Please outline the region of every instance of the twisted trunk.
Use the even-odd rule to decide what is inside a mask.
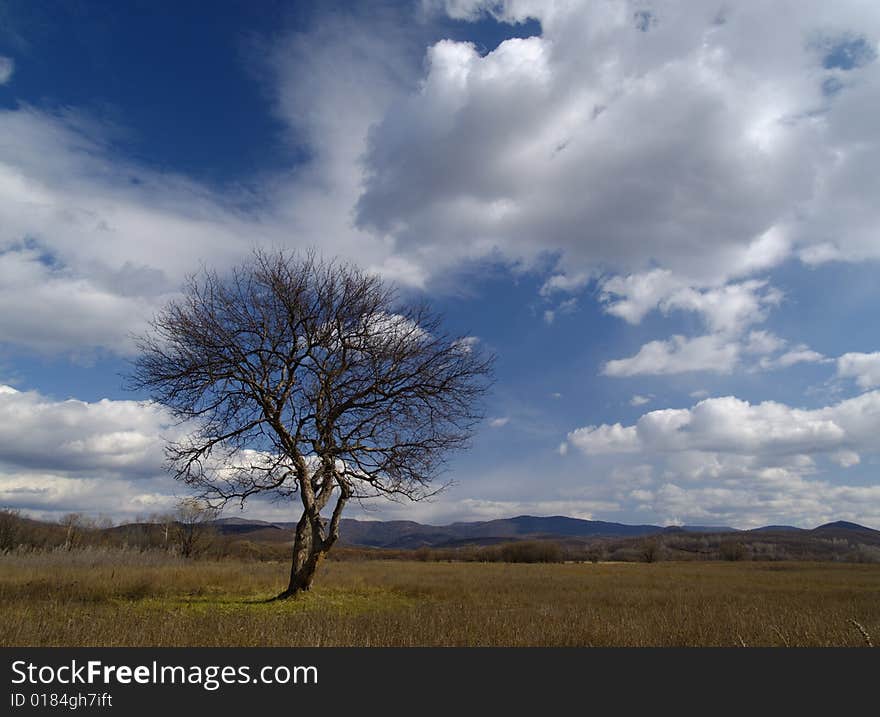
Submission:
[[[310,589],[316,571],[319,564],[326,552],[321,534],[323,532],[320,523],[320,516],[315,522],[305,510],[296,527],[289,583],[288,588],[278,597],[282,599]]]
[[[274,599],[279,600],[291,598],[310,589],[318,567],[339,536],[339,523],[342,512],[350,494],[347,485],[340,483],[340,494],[327,530],[319,513],[314,507],[305,509],[296,527],[289,583],[287,588]]]

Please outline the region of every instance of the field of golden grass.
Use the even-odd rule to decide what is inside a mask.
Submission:
[[[789,563],[501,564],[382,561],[324,563],[311,593],[289,602],[262,603],[284,586],[287,568],[284,563],[183,561],[158,554],[88,551],[0,555],[0,644],[7,646],[861,646],[880,641],[880,565]]]

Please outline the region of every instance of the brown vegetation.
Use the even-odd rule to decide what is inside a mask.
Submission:
[[[188,560],[162,552],[93,548],[68,551],[61,549],[39,552],[17,551],[0,556],[0,644],[21,646],[60,645],[421,646],[437,645],[682,646],[865,646],[880,634],[880,568],[875,565],[743,562],[659,562],[648,564],[564,564],[452,563],[374,560],[330,562],[312,591],[292,601],[265,603],[286,568],[283,562]]]

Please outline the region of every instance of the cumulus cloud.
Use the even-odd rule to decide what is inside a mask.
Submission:
[[[442,264],[482,256],[499,256],[517,264],[541,266],[549,252],[557,261],[540,294],[577,293],[596,278],[604,310],[634,325],[652,311],[696,313],[705,324],[707,335],[648,342],[636,355],[606,364],[606,375],[666,374],[699,369],[727,373],[738,367],[771,370],[824,359],[803,344],[788,349],[759,347],[745,333],[780,304],[783,294],[758,275],[797,255],[806,264],[880,257],[874,235],[880,216],[875,206],[878,135],[865,119],[880,94],[880,74],[874,50],[880,32],[880,12],[867,12],[861,3],[802,2],[793,17],[759,1],[696,9],[678,1],[655,6],[623,0],[604,3],[456,2],[424,2],[425,9],[470,21],[489,15],[503,22],[540,21],[540,35],[503,42],[489,53],[462,42],[442,41],[429,48],[423,82],[374,126],[365,156],[367,179],[357,205],[358,226],[395,238],[398,253]],[[547,324],[558,319],[558,307],[542,312]]]
[[[837,359],[837,375],[844,378],[853,378],[861,388],[867,389],[880,386],[880,352],[873,353],[848,353],[841,356]]]
[[[709,335],[691,338],[676,334],[671,339],[652,341],[642,346],[638,353],[631,357],[607,361],[602,370],[603,375],[615,377],[625,377],[639,375],[666,375],[697,371],[708,371],[720,373],[730,373],[738,363],[740,352],[739,344],[718,335]]]
[[[651,401],[651,398],[640,395],[634,395],[630,400],[630,405],[636,407],[647,404]]]
[[[747,353],[754,354],[769,354],[782,349],[786,345],[785,341],[774,334],[764,330],[750,332],[747,342],[744,348]]]
[[[61,470],[76,472],[124,470],[133,475],[151,475],[162,469],[163,445],[160,436],[173,431],[171,419],[165,411],[156,405],[126,400],[103,400],[91,403],[73,399],[53,400],[33,391],[24,392],[5,386],[0,392],[0,464],[9,467],[48,471]]]
[[[753,280],[710,288],[694,288],[668,270],[658,269],[646,273],[612,277],[602,283],[600,296],[607,312],[636,325],[651,311],[657,309],[666,314],[675,310],[695,312],[702,317],[708,329],[714,332],[731,334],[740,332],[748,326],[766,319],[768,308],[777,305],[783,297],[779,291],[768,286],[765,281]]]
[[[874,436],[880,429],[880,391],[872,391],[825,408],[810,410],[794,408],[772,401],[753,404],[731,396],[705,399],[689,409],[666,409],[647,412],[632,426],[604,425],[581,428],[569,434],[568,441],[586,453],[609,453],[642,451],[665,452],[700,451],[747,455],[813,455],[845,450],[876,451]]]
[[[747,323],[732,325],[730,331],[722,331],[695,337],[676,335],[667,340],[654,340],[643,345],[635,355],[606,362],[602,368],[603,375],[615,377],[626,377],[640,375],[668,375],[692,372],[707,372],[727,374],[744,365],[753,370],[770,370],[790,367],[799,363],[814,363],[827,361],[823,355],[802,344],[787,349],[788,341],[766,330],[753,330],[746,334],[740,333]],[[728,317],[736,313],[735,307],[731,307]]]
[[[485,55],[466,43],[443,41],[430,48],[423,83],[374,128],[366,158],[370,175],[357,209],[360,225],[397,237],[403,251],[428,252],[441,241],[447,256],[471,256],[497,249],[514,259],[528,262],[550,248],[560,254],[559,270],[546,289],[580,285],[591,268],[601,266],[639,273],[654,263],[694,281],[739,276],[775,266],[793,252],[831,241],[840,257],[877,256],[876,242],[868,242],[878,218],[871,199],[876,182],[866,173],[877,150],[876,134],[864,120],[878,93],[877,62],[862,52],[858,64],[828,61],[856,41],[871,47],[880,33],[880,15],[855,2],[828,4],[816,1],[801,3],[793,16],[761,2],[738,3],[721,11],[674,2],[651,8],[652,24],[642,27],[633,19],[641,5],[628,1],[600,3],[460,2],[431,5],[463,20],[490,14],[504,22],[541,21],[541,36],[509,40]],[[829,96],[827,79],[840,76],[846,88]],[[851,193],[840,209],[833,204]]]
[[[759,363],[759,366],[764,369],[786,368],[801,363],[822,363],[828,361],[822,354],[811,349],[805,345],[802,344],[773,358],[762,358]]]
[[[697,487],[668,482],[650,493],[646,503],[669,524],[678,523],[726,525],[743,528],[752,528],[771,524],[788,523],[811,528],[829,521],[844,519],[876,527],[880,524],[880,511],[876,507],[880,502],[880,486],[842,486],[823,481],[793,477],[785,486],[753,482],[732,482],[726,485]]]
[[[573,275],[557,274],[552,275],[545,281],[540,290],[541,296],[550,296],[556,293],[570,293],[578,291],[584,288],[590,281],[590,274],[584,273],[578,273]]]
[[[28,515],[46,519],[56,518],[66,513],[74,512],[89,515],[107,515],[131,520],[139,516],[147,516],[168,511],[175,505],[176,498],[164,481],[132,481],[120,476],[110,477],[106,475],[96,478],[73,477],[63,474],[38,471],[24,471],[10,472],[0,469],[0,501],[2,505],[22,510]]]
[[[637,432],[633,427],[625,427],[618,423],[611,425],[590,426],[576,429],[568,434],[568,442],[588,454],[603,453],[638,453],[642,448]]]
[[[823,476],[823,460],[846,470],[858,465],[862,455],[877,455],[876,435],[880,432],[880,392],[872,391],[820,409],[800,409],[770,401],[754,404],[730,396],[706,399],[686,409],[666,409],[647,412],[634,425],[606,424],[582,427],[567,434],[567,443],[593,462],[608,454],[619,461],[653,461],[658,477],[638,485],[639,496],[629,495],[627,485],[620,486],[626,494],[623,504],[637,505],[668,522],[711,522],[746,527],[787,520],[804,526],[841,518],[880,525],[879,490],[876,485],[849,485]]]
[[[169,415],[159,406],[132,401],[106,399],[94,402],[52,399],[33,391],[20,391],[8,386],[0,386],[0,504],[44,516],[71,511],[132,516],[167,508],[173,504],[176,486],[162,468],[164,440],[178,435],[179,428],[174,426]]]

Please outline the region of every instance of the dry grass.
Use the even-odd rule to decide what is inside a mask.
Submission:
[[[376,561],[326,563],[311,594],[290,602],[260,603],[280,589],[288,566],[280,563],[188,562],[146,555],[87,551],[83,552],[0,556],[0,644],[8,646],[234,645],[239,646],[425,646],[436,645],[505,646],[864,646],[880,635],[880,566],[866,565],[779,563],[540,564],[459,564]]]

